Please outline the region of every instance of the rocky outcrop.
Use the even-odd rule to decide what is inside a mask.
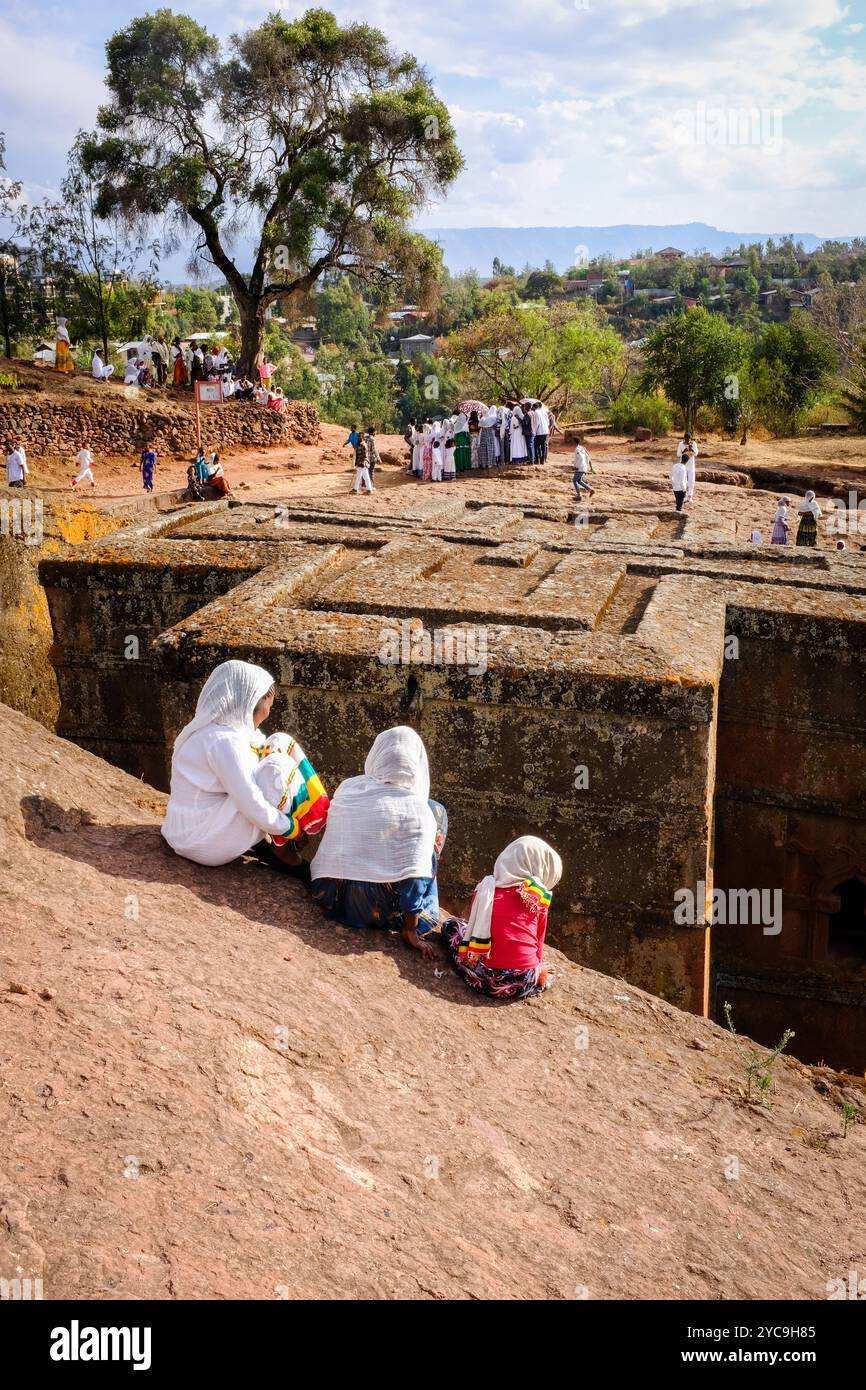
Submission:
[[[60,706],[57,682],[51,661],[52,631],[45,594],[38,580],[38,561],[61,552],[66,546],[95,539],[130,523],[137,514],[155,511],[156,503],[126,501],[99,508],[79,501],[40,495],[38,491],[5,489],[0,492],[0,700],[54,729]]]
[[[726,1031],[550,951],[556,986],[539,1000],[499,1006],[470,996],[443,958],[425,963],[389,936],[340,929],[323,921],[300,886],[252,863],[207,870],[174,857],[158,835],[164,798],[134,779],[0,706],[0,853],[4,898],[0,962],[0,1039],[5,1135],[0,1164],[0,1278],[42,1279],[45,1298],[490,1298],[825,1299],[828,1281],[866,1268],[864,1233],[866,1127],[855,1125],[841,1138],[840,1104],[862,1104],[858,1089],[784,1058],[776,1063],[770,1109],[745,1102],[744,1057]]]

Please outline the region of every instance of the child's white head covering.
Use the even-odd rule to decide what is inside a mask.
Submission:
[[[267,740],[259,752],[261,758],[273,755],[289,756],[292,748],[296,742],[289,734],[278,732],[268,736]]]
[[[491,937],[491,921],[496,888],[515,887],[532,879],[549,895],[562,876],[562,862],[558,853],[539,837],[528,835],[514,840],[499,855],[494,866],[493,874],[485,877],[477,885],[466,932],[466,939],[469,949],[482,953],[489,950]]]

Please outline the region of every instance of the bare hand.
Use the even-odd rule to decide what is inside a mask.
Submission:
[[[404,927],[402,934],[404,940],[421,954],[424,959],[431,959],[435,958],[435,952],[433,946],[428,942],[418,937],[417,932],[414,928]]]

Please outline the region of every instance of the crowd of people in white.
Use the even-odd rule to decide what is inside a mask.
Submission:
[[[411,450],[409,472],[423,481],[447,481],[474,469],[488,469],[510,464],[531,465],[546,462],[550,435],[559,431],[555,415],[542,401],[531,400],[509,400],[502,407],[472,400],[461,403],[453,415],[441,419],[411,420],[404,437]]]

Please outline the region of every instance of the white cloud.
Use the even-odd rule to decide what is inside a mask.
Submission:
[[[10,154],[14,154],[12,138],[19,147],[66,151],[79,128],[93,122],[97,106],[104,96],[101,65],[87,51],[63,38],[44,33],[29,35],[0,19],[0,49],[3,53],[2,95],[3,122]]]
[[[386,31],[395,47],[418,55],[451,109],[468,167],[435,215],[440,225],[516,225],[701,220],[745,231],[781,225],[831,234],[856,231],[866,222],[862,148],[866,147],[866,60],[853,40],[866,26],[856,21],[858,10],[831,0],[730,0],[724,5],[691,0],[491,0],[436,0],[377,0],[325,0],[342,21],[361,19]],[[102,44],[127,18],[109,8],[65,11],[16,0],[15,22],[0,21],[4,60],[1,127],[7,130],[11,171],[46,184],[61,171],[63,154],[79,126],[91,125],[102,98]],[[781,122],[781,140],[774,145],[688,143],[679,138],[684,111],[694,121],[698,102],[727,111],[753,107]],[[277,6],[274,0],[187,0],[180,8],[223,37],[260,20]],[[280,7],[289,17],[301,14],[313,0],[291,0]]]

